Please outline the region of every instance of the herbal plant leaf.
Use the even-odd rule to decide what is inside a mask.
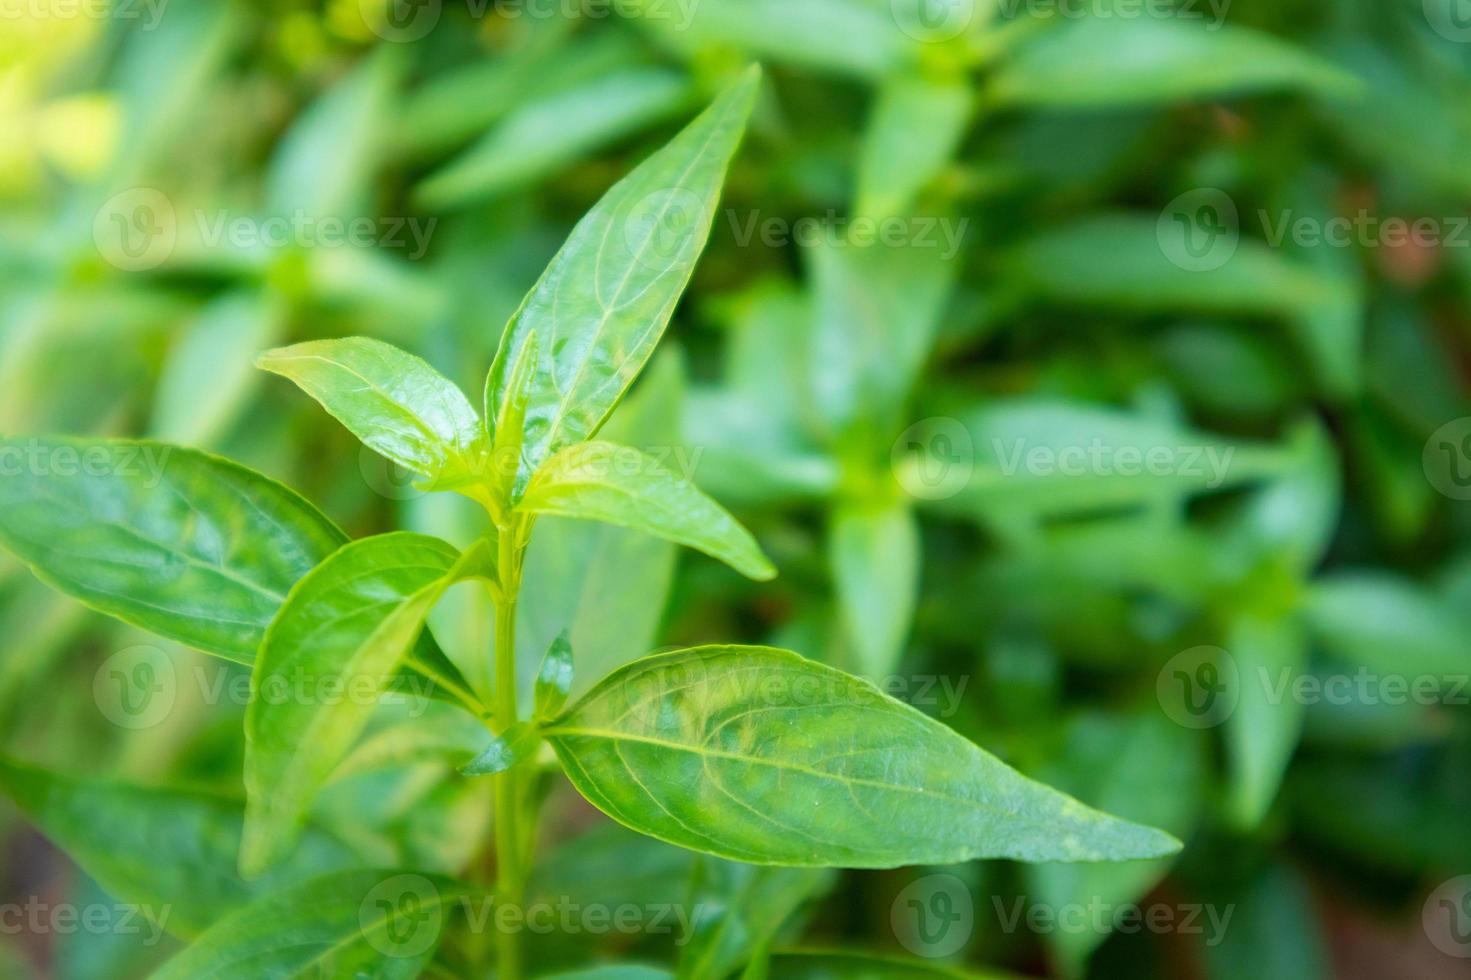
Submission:
[[[1307,667],[1308,649],[1303,629],[1296,617],[1266,617],[1236,614],[1230,625],[1225,647],[1235,660],[1241,681],[1239,701],[1228,719],[1226,734],[1232,779],[1225,813],[1241,827],[1254,828],[1265,818],[1276,797],[1301,733],[1306,706],[1290,692]]]
[[[343,339],[310,341],[261,353],[256,360],[257,366],[294,381],[370,448],[393,461],[436,482],[450,483],[478,473],[482,430],[479,418],[460,389],[420,358],[371,338],[352,337]]]
[[[759,69],[752,67],[676,138],[616,184],[580,222],[510,321],[490,372],[488,402],[499,406],[506,396],[510,372],[526,339],[535,331],[542,347],[532,379],[522,452],[523,468],[530,473],[559,449],[594,435],[647,361],[672,316],[707,239],[726,170],[744,129],[759,84]]]
[[[1359,87],[1355,78],[1307,51],[1265,33],[1228,25],[1207,26],[1176,18],[1135,18],[1065,18],[1055,28],[1040,32],[1008,57],[991,81],[990,96],[1009,105],[1092,108],[1178,102],[1184,99],[1217,97],[1280,89],[1299,89],[1332,98],[1353,95]]]
[[[494,420],[492,460],[492,498],[497,501],[518,499],[530,474],[522,467],[522,452],[524,445],[524,421],[531,393],[532,379],[539,355],[539,348],[534,330],[522,345],[511,373],[505,395],[496,411],[492,393],[488,387],[485,394],[486,420]]]
[[[574,660],[569,631],[564,629],[553,642],[542,661],[534,689],[534,712],[537,718],[548,718],[559,712],[565,704],[574,680]]]
[[[574,786],[595,805],[631,829],[695,850],[758,864],[875,868],[999,857],[1028,861],[1098,861],[1158,857],[1176,852],[1180,844],[1167,834],[1103,814],[1019,774],[942,724],[880,692],[873,684],[785,651],[760,647],[711,646],[651,656],[617,670],[543,730]]]
[[[430,608],[450,584],[475,572],[481,549],[473,548],[463,555],[439,539],[404,531],[355,541],[329,557],[294,588],[268,630],[251,678],[251,700],[245,716],[247,813],[240,868],[253,877],[291,849],[298,826],[314,796],[347,754],[419,633]]]
[[[160,635],[243,664],[251,664],[267,626],[293,584],[347,540],[329,520],[293,491],[243,466],[203,452],[149,441],[28,437],[0,439],[0,451],[27,462],[18,473],[0,478],[0,543],[26,562],[43,581],[93,608]]]
[[[472,893],[469,887],[441,877],[408,872],[360,870],[331,874],[266,896],[220,920],[193,944],[154,973],[154,980],[257,980],[261,978],[372,977],[376,980],[413,980],[420,975],[439,943],[456,903]]]
[[[750,578],[764,581],[777,573],[749,532],[721,507],[686,480],[664,468],[656,459],[635,449],[602,442],[586,442],[563,449],[536,471],[518,507],[522,512],[596,520],[640,530],[698,549],[728,564]]]
[[[946,167],[958,146],[971,113],[974,100],[970,86],[964,77],[937,79],[921,76],[897,75],[883,83],[869,121],[858,166],[855,213],[881,219],[910,213],[918,194]]]
[[[906,500],[844,502],[835,507],[829,537],[829,557],[838,602],[849,638],[858,652],[862,674],[874,679],[889,675],[897,666],[910,630],[918,593],[921,561],[918,521]]]
[[[533,722],[519,722],[510,726],[500,735],[494,736],[490,744],[469,762],[460,767],[460,773],[467,776],[486,776],[503,772],[532,758],[541,742],[540,734]]]
[[[829,869],[760,867],[702,857],[690,895],[695,909],[691,931],[684,939],[676,973],[678,980],[727,977],[766,948],[803,908],[829,890],[838,876]]]
[[[220,917],[260,895],[316,874],[348,867],[358,863],[350,850],[334,837],[315,829],[309,830],[292,858],[259,880],[246,882],[235,869],[245,801],[222,794],[89,779],[56,773],[0,759],[0,789],[52,841],[117,898],[163,913],[159,926],[185,938],[196,936]]]

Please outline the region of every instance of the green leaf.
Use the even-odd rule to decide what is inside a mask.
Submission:
[[[1307,645],[1300,623],[1288,618],[1266,618],[1241,614],[1232,622],[1225,646],[1235,660],[1241,682],[1239,700],[1228,721],[1227,732],[1232,778],[1228,803],[1229,814],[1241,827],[1254,827],[1264,819],[1277,795],[1289,762],[1298,744],[1303,726],[1305,707],[1292,688],[1307,666]]]
[[[480,473],[479,451],[484,438],[479,417],[461,391],[426,362],[391,345],[370,338],[356,337],[342,339],[310,341],[261,353],[256,366],[294,381],[369,447],[389,459],[436,482],[450,482]]]
[[[910,213],[920,192],[941,173],[957,149],[973,108],[973,94],[965,77],[934,79],[921,76],[900,75],[887,79],[880,91],[866,130],[858,168],[855,213],[879,219]]]
[[[481,776],[494,775],[508,770],[514,766],[531,760],[541,742],[540,734],[533,722],[519,722],[510,726],[501,734],[493,738],[492,742],[473,759],[460,768],[461,774],[468,776]]]
[[[863,245],[830,236],[808,251],[816,318],[814,349],[810,364],[816,406],[832,437],[841,438],[851,426],[866,424],[885,433],[899,427],[898,419],[913,382],[929,354],[958,265],[949,249],[959,247],[958,239],[946,245],[943,234],[934,231],[931,241],[916,237],[905,245],[889,245],[880,240]],[[963,234],[965,224],[951,224],[949,235]]]
[[[489,401],[498,406],[506,399],[510,372],[526,339],[535,331],[542,349],[533,374],[522,455],[524,470],[531,472],[558,450],[594,435],[645,364],[668,323],[708,237],[725,172],[741,136],[759,84],[759,69],[751,68],[672,142],[625,177],[581,220],[508,325],[491,370]]]
[[[1345,662],[1387,675],[1406,678],[1435,677],[1443,680],[1466,675],[1471,669],[1471,657],[1466,644],[1468,617],[1410,581],[1385,572],[1364,570],[1339,572],[1316,581],[1307,596],[1305,611],[1309,627],[1324,650]]]
[[[471,888],[441,877],[389,871],[354,871],[328,875],[262,898],[224,918],[155,974],[153,980],[257,980],[261,978],[372,977],[376,980],[411,980],[419,976],[436,949],[455,903],[472,894]]]
[[[574,680],[574,658],[568,630],[564,629],[553,642],[542,661],[535,686],[534,713],[537,718],[550,718],[559,712],[565,704]]]
[[[266,174],[267,207],[275,215],[291,215],[298,211],[314,216],[344,219],[353,217],[365,204],[388,120],[392,118],[391,103],[401,61],[395,45],[382,45],[297,118],[280,143]]]
[[[651,656],[617,670],[543,730],[575,787],[601,810],[635,830],[690,849],[759,864],[877,868],[1000,857],[1032,861],[1093,861],[1156,857],[1174,853],[1180,844],[1165,833],[1109,817],[1022,776],[943,725],[883,694],[872,684],[779,649],[719,645]]]
[[[1176,726],[1156,710],[1128,715],[1085,714],[1067,723],[1059,757],[1038,773],[1092,805],[1184,835],[1190,830],[1204,802],[1206,762],[1199,733]],[[1169,871],[1169,861],[1152,860],[1108,863],[1036,864],[1025,870],[1034,901],[1050,910],[1078,906],[1116,908],[1139,900]],[[1095,921],[1062,921],[1043,937],[1066,976],[1081,976],[1089,956],[1109,935],[1108,923],[1101,931]]]
[[[676,975],[681,980],[701,980],[705,978],[726,978],[772,942],[806,904],[820,897],[834,885],[837,876],[825,869],[761,867],[709,859],[701,861],[692,899],[696,911],[692,935],[685,937]]]
[[[580,970],[553,974],[541,980],[672,980],[672,975],[668,971],[652,967],[633,965],[607,965]]]
[[[424,180],[414,191],[418,202],[432,210],[461,207],[501,195],[537,181],[627,135],[674,115],[689,101],[689,80],[681,73],[655,66],[633,66],[612,71],[567,90],[518,106],[480,141]]]
[[[829,541],[829,558],[839,605],[849,638],[858,652],[862,673],[871,678],[887,677],[898,665],[909,633],[918,594],[921,563],[919,527],[907,500],[840,503],[833,512]]]
[[[315,874],[352,866],[356,859],[344,844],[319,830],[311,829],[292,858],[258,881],[246,882],[235,871],[243,820],[243,800],[201,791],[148,787],[115,781],[96,781],[52,772],[0,759],[0,790],[52,841],[118,899],[149,908],[162,928],[186,938],[198,934],[225,914],[260,895]]]
[[[750,578],[763,581],[777,574],[747,530],[716,503],[683,478],[664,468],[657,460],[635,449],[602,442],[587,442],[563,449],[536,471],[518,508],[522,512],[596,520],[643,531],[698,549],[726,563]]]
[[[273,343],[284,325],[284,303],[270,294],[245,290],[229,293],[205,307],[174,342],[160,375],[149,433],[164,441],[207,446],[218,441],[236,422],[262,378],[251,366],[251,359],[258,350]]]
[[[294,832],[313,798],[351,748],[423,627],[428,611],[447,587],[460,579],[478,573],[482,549],[476,546],[462,555],[442,540],[402,531],[352,542],[333,554],[295,586],[268,630],[251,678],[251,700],[246,712],[245,780],[248,804],[240,867],[248,877],[258,874],[292,847]]]
[[[184,644],[245,664],[251,664],[266,628],[293,584],[347,540],[340,530],[296,493],[243,466],[202,452],[148,441],[15,437],[0,440],[0,455],[21,462],[18,473],[0,478],[0,542],[29,565],[44,582],[95,609]]]
[[[1096,108],[1156,104],[1294,88],[1335,99],[1357,93],[1358,80],[1321,59],[1270,35],[1239,27],[1195,24],[1178,17],[1107,17],[1064,18],[1053,28],[1036,34],[1007,58],[991,80],[990,96],[1005,105]]]
[[[518,500],[531,473],[521,466],[524,441],[524,420],[531,393],[531,382],[539,354],[535,333],[531,332],[521,347],[508,384],[506,396],[501,402],[498,413],[493,415],[493,398],[488,377],[485,395],[486,419],[494,419],[493,445],[492,500]]]

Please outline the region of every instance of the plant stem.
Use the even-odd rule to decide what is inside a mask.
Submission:
[[[499,529],[499,554],[500,600],[496,607],[495,652],[495,691],[497,721],[503,731],[518,721],[515,649],[515,616],[521,577],[520,525],[514,520]],[[520,807],[520,774],[515,767],[496,776],[494,826],[497,875],[496,889],[500,902],[520,905],[524,884],[522,838],[519,825]],[[521,963],[518,933],[501,931],[497,936],[497,980],[519,980]]]

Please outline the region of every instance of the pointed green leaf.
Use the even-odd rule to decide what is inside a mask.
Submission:
[[[53,587],[98,610],[165,637],[244,664],[251,664],[266,628],[293,584],[347,540],[341,531],[296,493],[241,465],[198,451],[148,441],[14,437],[0,440],[0,541]]]
[[[938,722],[880,692],[870,683],[781,650],[717,645],[652,656],[618,669],[543,730],[575,787],[601,810],[635,830],[695,850],[759,864],[881,868],[1002,857],[1028,861],[1096,861],[1158,857],[1176,852],[1181,845],[1166,833],[1110,817],[1024,777]]]
[[[658,66],[633,66],[604,73],[573,88],[518,106],[480,141],[428,177],[414,192],[425,208],[438,209],[461,207],[503,194],[546,177],[615,141],[677,113],[690,97],[690,82],[684,74]]]
[[[1241,679],[1239,700],[1228,720],[1227,737],[1232,781],[1227,813],[1240,827],[1255,828],[1265,817],[1276,798],[1290,760],[1298,746],[1305,715],[1305,704],[1290,692],[1307,666],[1307,644],[1301,625],[1292,617],[1265,618],[1243,614],[1234,617],[1226,643]]]
[[[259,980],[263,978],[372,977],[376,980],[413,980],[421,974],[449,924],[455,904],[473,893],[469,887],[437,876],[389,871],[353,871],[327,875],[262,898],[222,919],[154,975],[154,980]]]
[[[753,66],[673,141],[624,178],[583,218],[509,323],[494,361],[489,384],[497,407],[505,399],[511,370],[525,341],[534,330],[542,347],[533,376],[522,457],[528,473],[560,449],[593,436],[645,364],[668,323],[708,237],[725,172],[743,132],[759,84],[759,71]]]
[[[866,130],[858,168],[855,213],[873,218],[882,219],[910,213],[920,192],[944,169],[957,149],[971,115],[974,99],[968,80],[963,77],[933,79],[921,76],[898,75],[886,81],[879,93]]]
[[[861,673],[873,679],[887,676],[898,666],[908,637],[918,594],[921,561],[919,527],[908,501],[843,502],[833,510],[829,541],[829,556],[837,598],[849,638],[859,653]]]
[[[568,447],[546,462],[534,475],[518,508],[523,512],[597,520],[640,530],[701,550],[756,580],[768,580],[777,573],[749,533],[727,512],[688,481],[664,468],[656,459],[637,450],[602,442],[589,442]]]
[[[532,377],[539,357],[539,349],[534,330],[520,348],[504,397],[496,414],[488,376],[485,394],[486,419],[494,419],[493,443],[492,498],[497,501],[518,499],[530,474],[522,465],[525,415],[531,394]]]
[[[548,718],[559,712],[564,705],[572,686],[574,677],[574,658],[568,630],[564,629],[553,642],[542,661],[535,687],[535,715],[539,718]]]
[[[421,359],[388,344],[368,338],[352,337],[343,339],[310,341],[261,353],[256,360],[257,366],[294,381],[369,447],[389,459],[436,482],[449,482],[480,472],[479,449],[483,441],[480,420],[461,390]]]
[[[1304,50],[1262,32],[1226,25],[1206,25],[1175,17],[1068,17],[1021,45],[992,78],[990,96],[1004,103],[1029,106],[1092,108],[1162,103],[1295,88],[1329,97],[1344,97],[1359,91],[1354,77]]]
[[[332,555],[296,585],[268,630],[251,678],[251,701],[246,712],[245,779],[248,803],[240,866],[248,876],[257,875],[291,848],[296,829],[316,793],[351,748],[421,630],[429,609],[450,584],[475,572],[481,548],[461,554],[442,540],[402,531],[353,542]]]
[[[533,722],[519,722],[510,726],[500,736],[495,736],[490,744],[473,759],[458,769],[462,774],[468,776],[480,776],[495,775],[532,759],[541,741],[540,734]]]
[[[310,829],[293,858],[257,881],[241,880],[235,867],[243,822],[244,800],[202,791],[149,787],[114,781],[99,781],[54,773],[0,759],[0,788],[46,836],[117,898],[152,909],[161,927],[184,938],[196,935],[227,913],[258,896],[304,878],[355,864],[354,856],[342,842],[318,830]]]

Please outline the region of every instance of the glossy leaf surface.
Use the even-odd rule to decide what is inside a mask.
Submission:
[[[775,571],[747,530],[721,507],[686,480],[667,469],[651,456],[630,448],[602,442],[588,442],[563,449],[535,473],[518,508],[524,512],[596,520],[644,531],[697,549],[723,561],[749,577],[760,580],[773,578]]]
[[[649,657],[616,671],[544,730],[574,785],[595,805],[629,827],[681,846],[751,863],[803,866],[885,867],[997,857],[1036,861],[1092,861],[1155,857],[1174,853],[1180,845],[1167,834],[1101,814],[1016,772],[939,723],[881,693],[866,681],[772,648],[719,646],[688,649]]]

